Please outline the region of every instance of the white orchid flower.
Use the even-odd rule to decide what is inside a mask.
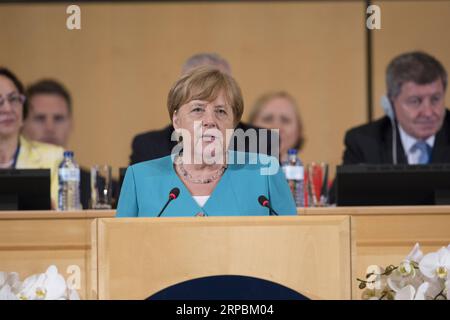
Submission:
[[[416,243],[412,250],[400,264],[397,270],[402,276],[412,276],[414,277],[416,272],[416,268],[422,259],[423,258],[423,254],[418,243]]]
[[[46,280],[44,285],[44,289],[46,293],[45,298],[47,300],[56,300],[62,298],[60,297],[65,297],[66,292],[67,288],[66,282],[63,276],[58,273],[56,266],[52,265],[47,270],[45,274],[46,276]]]
[[[32,300],[39,299],[39,294],[36,294],[37,289],[42,287],[43,286],[44,278],[45,278],[44,274],[36,274],[38,275],[33,275],[26,278],[23,282],[18,294],[19,299],[24,300]]]
[[[23,283],[20,282],[19,275],[13,272],[9,273],[5,272],[0,272],[0,300],[6,299],[39,300],[64,300],[68,299],[73,300],[81,300],[76,290],[68,288],[65,279],[58,272],[57,268],[53,265],[47,269],[45,273],[33,275],[25,279]]]
[[[398,292],[407,286],[412,286],[415,290],[424,282],[421,275],[416,268],[418,267],[418,263],[422,260],[423,254],[417,242],[413,249],[394,271],[389,275],[387,279],[387,283],[390,288],[396,292]]]
[[[410,274],[406,275],[402,274],[398,269],[393,271],[391,275],[387,278],[387,283],[390,289],[391,289],[396,292],[398,292],[407,286],[411,286],[415,288],[416,289],[422,284],[424,280],[421,276],[420,273],[413,272]]]
[[[18,300],[18,299],[14,293],[10,285],[3,282],[3,284],[4,285],[0,286],[0,300]]]
[[[387,282],[389,287],[396,292],[400,291],[400,290],[409,285],[412,285],[416,290],[423,281],[417,269],[419,262],[423,259],[423,254],[418,243],[416,243],[412,250],[392,273],[388,277]]]
[[[31,276],[24,280],[22,287],[18,295],[20,299],[27,300],[36,300],[34,299],[43,300],[57,300],[64,297],[67,289],[65,280],[58,272],[57,268],[54,266],[50,266],[44,274],[35,275]]]
[[[403,276],[414,276],[415,274],[415,270],[414,265],[411,261],[407,260],[403,260],[398,267],[397,271]]]
[[[430,253],[424,256],[420,262],[419,267],[422,274],[431,279],[444,279],[444,280],[449,278],[450,270],[450,252],[447,248],[443,247],[436,252]]]
[[[408,285],[406,286],[396,293],[395,298],[395,300],[425,300],[425,294],[428,289],[429,285],[429,283],[428,282],[424,282],[416,290],[412,285]]]

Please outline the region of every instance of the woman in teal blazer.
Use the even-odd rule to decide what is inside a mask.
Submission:
[[[261,169],[267,168],[271,165],[278,164],[278,160],[261,154],[255,156],[260,158],[259,164],[229,164],[223,175],[203,207],[198,204],[176,173],[171,156],[136,164],[128,168],[121,191],[119,204],[117,209],[118,217],[156,217],[168,199],[170,191],[174,188],[179,188],[180,192],[178,197],[169,204],[162,215],[163,217],[190,216],[202,215],[209,216],[269,215],[268,208],[261,206],[258,201],[259,196],[263,195],[268,198],[273,209],[281,215],[296,215],[296,208],[284,175],[281,169],[274,175],[261,175]],[[260,164],[269,162],[268,166]]]
[[[170,156],[136,164],[128,168],[124,180],[117,209],[117,217],[157,217],[169,198],[169,194],[174,187],[179,189],[179,196],[168,204],[161,216],[165,217],[188,216],[226,216],[249,215],[260,216],[269,215],[269,209],[261,205],[258,200],[260,196],[266,197],[274,211],[281,215],[296,215],[296,208],[293,198],[283,173],[276,158],[260,154],[235,152],[228,151],[230,138],[236,125],[240,121],[243,111],[243,99],[238,85],[232,77],[216,69],[209,67],[200,67],[181,77],[174,85],[169,93],[168,108],[176,133],[183,139]]]

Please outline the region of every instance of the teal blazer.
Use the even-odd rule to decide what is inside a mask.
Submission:
[[[136,164],[128,167],[121,190],[117,210],[117,217],[156,217],[168,199],[169,191],[176,186],[181,190],[177,199],[170,202],[161,217],[193,217],[200,213],[209,216],[269,216],[269,210],[259,204],[258,198],[261,194],[267,197],[275,211],[281,215],[296,215],[296,207],[292,194],[282,171],[276,158],[260,154],[239,153],[247,158],[246,164],[229,164],[203,208],[199,206],[175,171],[172,156],[165,157]],[[269,175],[262,175],[260,170],[268,170],[275,167],[276,174]],[[257,164],[248,164],[249,156],[257,160]]]

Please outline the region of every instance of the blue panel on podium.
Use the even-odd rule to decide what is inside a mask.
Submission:
[[[164,289],[149,297],[148,300],[308,300],[308,298],[293,290],[282,285],[269,281],[252,277],[233,275],[222,275],[199,278],[176,284]]]

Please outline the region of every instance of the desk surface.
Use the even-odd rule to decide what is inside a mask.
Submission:
[[[296,212],[300,215],[421,215],[425,214],[450,215],[450,206],[447,205],[443,206],[431,205],[433,206],[376,206],[354,207],[334,207],[312,208],[298,208]],[[82,219],[91,218],[109,218],[114,217],[116,213],[115,210],[88,210],[63,212],[52,210],[54,211],[0,211],[0,220],[19,219],[69,219],[78,218]]]
[[[311,215],[420,215],[427,214],[450,215],[450,206],[447,205],[443,206],[434,205],[430,206],[380,206],[348,207],[334,207],[312,208],[298,208],[298,214]]]
[[[116,213],[115,210],[93,210],[71,211],[64,212],[52,210],[47,211],[0,211],[0,220],[9,220],[13,219],[17,220],[24,219],[74,219],[107,218],[114,217]]]
[[[193,218],[131,219],[133,227],[143,221],[141,228],[150,226],[162,231],[156,234],[142,231],[142,235],[156,239],[149,239],[147,243],[152,243],[182,229],[191,232],[201,229],[210,233],[210,229],[202,226],[223,225],[223,231],[237,223],[241,226],[235,230],[250,230],[257,235],[262,229],[264,234],[256,239],[263,251],[255,251],[253,247],[247,249],[249,253],[235,259],[232,266],[242,259],[247,258],[249,269],[253,267],[260,257],[265,257],[266,253],[287,254],[277,260],[271,256],[267,258],[267,264],[272,261],[289,260],[308,255],[316,259],[314,265],[327,265],[329,252],[334,252],[340,256],[339,250],[330,246],[326,251],[326,258],[319,257],[324,251],[314,246],[330,236],[328,231],[312,232],[311,224],[337,221],[345,215],[350,222],[350,237],[351,245],[346,246],[351,252],[352,276],[346,280],[352,283],[352,298],[359,298],[361,293],[355,280],[367,274],[367,267],[374,264],[383,266],[401,261],[417,241],[421,245],[423,252],[432,252],[450,243],[450,206],[375,206],[365,207],[298,208],[299,217],[214,217],[210,219]],[[123,219],[101,219],[97,221],[96,218],[114,218],[115,210],[87,210],[70,212],[48,211],[0,211],[0,270],[16,271],[25,276],[41,272],[51,264],[55,264],[63,272],[73,265],[80,266],[81,273],[84,275],[80,292],[83,298],[97,299],[98,275],[104,274],[97,266],[105,261],[97,257],[98,241],[105,230],[104,226],[108,224],[107,232],[113,232]],[[287,242],[305,244],[304,250],[313,250],[309,253],[294,255],[281,244],[274,247],[285,249],[268,251],[268,247],[286,236],[284,231],[267,239],[266,228],[246,228],[256,224],[265,225],[268,220],[274,228],[270,228],[272,233],[280,225],[287,222],[307,228],[302,237],[297,231],[285,232],[293,238]],[[241,242],[227,241],[218,241],[222,246],[222,252],[214,262],[229,256],[231,245],[236,245],[239,249]],[[160,250],[154,254],[163,255],[167,247],[151,246],[154,250]],[[168,222],[181,224],[187,228],[167,228]],[[298,279],[299,272],[283,273],[290,279]],[[186,235],[180,235],[180,247],[187,247]],[[203,243],[204,238],[200,237],[199,242],[194,248],[211,248]],[[124,243],[121,234],[113,246],[120,248]],[[136,229],[132,228],[127,232],[127,237],[135,237]],[[210,256],[205,255],[200,261],[209,265]],[[147,246],[136,246],[133,251],[147,250]],[[236,233],[222,231],[224,239]],[[193,248],[186,248],[180,251],[189,254]],[[136,266],[151,265],[150,262],[136,264]],[[249,234],[244,232],[241,237],[248,238]],[[119,270],[119,274],[129,274]],[[163,244],[172,246],[173,242]],[[114,253],[113,249],[105,251]],[[118,254],[117,261],[122,259]],[[248,273],[254,273],[252,268]],[[315,269],[309,272],[315,274]],[[211,228],[212,232],[218,228]],[[169,275],[176,274],[176,270]]]

